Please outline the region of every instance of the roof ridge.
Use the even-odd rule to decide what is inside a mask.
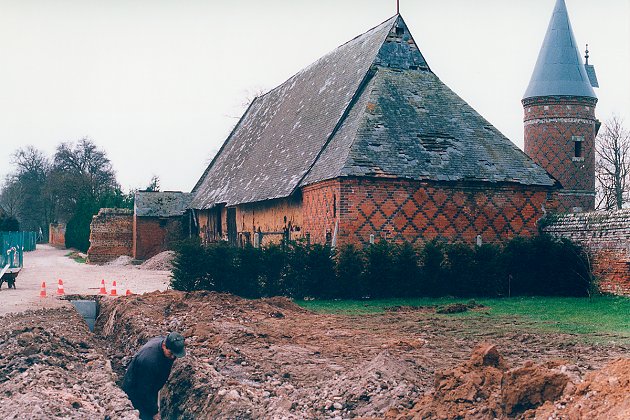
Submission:
[[[279,89],[290,82],[295,79],[300,75],[323,61],[327,58],[335,53],[340,49],[362,37],[366,36],[373,31],[375,31],[383,26],[388,22],[393,19],[398,17],[401,15],[394,15],[381,23],[369,29],[363,33],[339,45],[332,50],[327,53],[305,67],[302,68],[280,84],[271,89],[260,96],[260,98],[264,97],[273,92]],[[393,25],[396,21],[391,24]]]

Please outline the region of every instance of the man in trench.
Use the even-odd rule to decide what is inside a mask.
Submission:
[[[172,331],[166,336],[159,336],[148,341],[134,356],[127,369],[123,382],[122,388],[127,394],[135,409],[139,410],[141,420],[154,419],[158,411],[158,393],[168,379],[174,360],[185,356],[184,336]]]

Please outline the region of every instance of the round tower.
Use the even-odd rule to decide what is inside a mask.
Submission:
[[[558,200],[558,212],[578,212],[595,210],[595,138],[599,124],[595,114],[597,99],[593,87],[597,85],[593,67],[584,65],[573,33],[564,0],[557,0],[549,26],[529,85],[522,101],[524,108],[524,141],[525,151],[534,161],[545,169],[561,184]]]

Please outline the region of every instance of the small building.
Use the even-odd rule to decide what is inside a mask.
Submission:
[[[133,228],[133,258],[140,260],[145,260],[163,251],[171,249],[173,243],[182,239],[189,234],[185,230],[188,225],[184,218],[192,196],[188,193],[170,191],[160,192],[140,191],[135,194]]]
[[[283,237],[306,238],[313,242],[337,244],[363,244],[382,239],[420,243],[439,238],[454,242],[499,242],[515,236],[537,234],[537,220],[555,208],[558,182],[445,85],[431,69],[401,16],[397,15],[344,44],[299,72],[281,85],[253,101],[193,189],[191,207],[197,217],[200,236],[207,241],[226,239],[233,244],[248,242],[257,244]]]

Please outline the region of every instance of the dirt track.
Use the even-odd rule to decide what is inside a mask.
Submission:
[[[25,253],[24,260],[24,267],[18,276],[16,282],[16,289],[7,289],[6,283],[0,290],[0,315],[34,309],[61,307],[68,304],[64,301],[56,298],[58,278],[63,280],[66,294],[94,294],[98,293],[101,280],[105,280],[109,291],[113,280],[117,281],[118,294],[125,293],[126,289],[130,289],[134,293],[141,293],[158,290],[166,290],[168,284],[170,272],[166,271],[159,271],[141,270],[133,266],[101,266],[80,264],[64,256],[70,251],[57,249],[47,245],[37,245],[36,251]],[[39,298],[41,285],[44,280],[47,286],[47,299]]]

